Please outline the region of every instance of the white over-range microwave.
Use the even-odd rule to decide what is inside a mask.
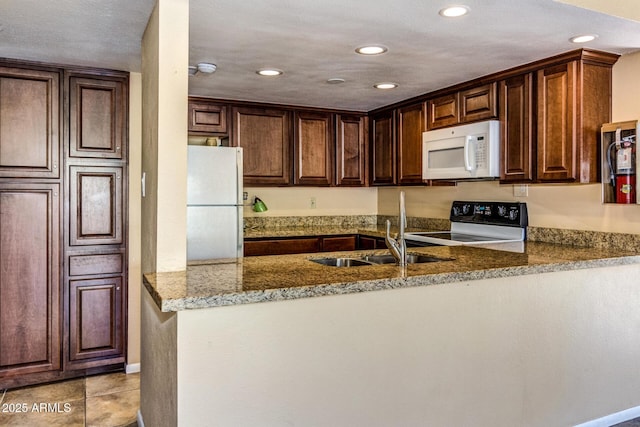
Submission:
[[[497,119],[424,132],[423,137],[422,165],[423,169],[423,179],[447,179],[451,180],[464,179],[487,179],[499,177],[500,123]]]

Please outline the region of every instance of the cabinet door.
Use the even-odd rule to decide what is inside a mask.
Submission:
[[[70,183],[69,206],[70,229],[69,244],[73,246],[111,244],[123,244],[123,167],[75,166],[70,166]]]
[[[244,185],[288,185],[290,181],[290,165],[291,161],[290,150],[291,141],[290,134],[290,124],[289,113],[285,110],[253,108],[238,108],[233,108],[233,146],[243,147]]]
[[[60,105],[59,88],[60,74],[55,72],[4,67],[0,67],[0,177],[59,178],[60,148]]]
[[[227,106],[212,103],[191,101],[191,99],[188,104],[188,132],[193,133],[218,134],[227,134]]]
[[[72,368],[89,367],[115,363],[112,357],[123,357],[124,353],[123,347],[124,327],[123,314],[122,281],[120,277],[80,280],[71,280],[69,284],[69,360]],[[96,358],[110,358],[101,362],[95,362]],[[78,366],[79,362],[86,362]]]
[[[77,157],[122,159],[126,152],[124,145],[127,140],[125,133],[127,129],[125,125],[127,110],[125,90],[126,86],[123,81],[80,77],[70,77],[69,98],[70,109],[69,113],[70,157]]]
[[[417,184],[422,183],[422,134],[426,129],[426,103],[422,103],[407,107],[398,109],[397,120],[398,167],[398,184]]]
[[[427,129],[430,130],[454,125],[459,123],[458,93],[443,96],[427,101],[428,116]]]
[[[532,92],[533,75],[529,73],[501,81],[499,86],[501,133],[501,164],[500,179],[504,182],[525,182],[533,180],[533,145],[535,140],[533,134],[535,127],[533,120],[533,109]]]
[[[60,357],[60,252],[60,219],[59,186],[55,184],[0,184],[0,379],[17,375],[57,370],[61,368]]]
[[[294,185],[306,185],[327,186],[332,184],[333,168],[335,161],[332,115],[328,113],[304,112],[295,112],[294,117],[295,128],[294,133]]]
[[[372,145],[371,156],[372,165],[371,169],[372,173],[372,177],[371,181],[373,185],[392,185],[396,183],[396,145],[395,134],[394,111],[389,111],[372,117],[371,122]]]
[[[465,123],[495,118],[499,115],[496,101],[497,83],[493,83],[485,85],[460,92],[460,122]]]
[[[336,146],[336,185],[341,186],[365,186],[367,183],[367,174],[366,143],[367,139],[366,126],[367,118],[362,116],[337,115]]]
[[[575,61],[569,63],[547,68],[537,72],[538,119],[537,124],[537,180],[542,181],[573,181],[576,177],[574,157],[576,152],[576,139],[574,131],[576,116],[577,87],[576,80],[576,69],[577,63]]]

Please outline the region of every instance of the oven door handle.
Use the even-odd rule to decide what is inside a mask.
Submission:
[[[465,170],[470,172],[476,170],[475,155],[475,137],[468,135],[465,137],[464,148],[464,160]]]

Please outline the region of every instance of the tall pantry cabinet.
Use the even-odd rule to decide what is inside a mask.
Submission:
[[[128,74],[104,70],[67,68],[0,59],[0,388],[31,384],[121,368],[125,361],[126,333],[126,238],[127,110]]]

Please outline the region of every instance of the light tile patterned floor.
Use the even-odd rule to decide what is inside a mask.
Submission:
[[[51,427],[61,426],[78,427],[137,427],[136,417],[140,402],[139,383],[139,373],[134,374],[114,373],[71,380],[45,385],[28,387],[7,391],[0,405],[0,426]]]

